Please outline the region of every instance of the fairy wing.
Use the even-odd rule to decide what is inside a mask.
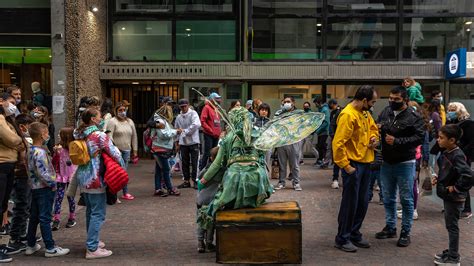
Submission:
[[[280,117],[277,117],[268,122],[262,130],[260,135],[254,142],[254,148],[261,150],[269,150],[274,148],[297,143],[311,134],[323,123],[325,115],[323,113],[315,112],[305,112],[298,110],[297,111],[285,114]]]

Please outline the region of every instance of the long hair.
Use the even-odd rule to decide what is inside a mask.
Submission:
[[[156,112],[159,115],[165,119],[168,123],[172,124],[173,118],[173,111],[172,107],[167,105],[168,104],[165,104],[159,108]]]
[[[48,108],[44,106],[39,106],[37,107],[44,115],[39,122],[46,124],[48,127],[52,122],[52,118],[49,113]]]
[[[60,138],[60,142],[61,146],[67,150],[68,150],[69,144],[71,142],[75,139],[73,134],[74,132],[74,128],[70,127],[65,127],[60,129],[59,134]]]
[[[78,129],[81,131],[85,129],[86,127],[90,126],[91,121],[92,118],[97,116],[100,112],[97,108],[93,107],[87,109],[82,113],[81,118],[82,122]]]

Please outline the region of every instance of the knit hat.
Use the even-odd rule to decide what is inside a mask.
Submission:
[[[41,91],[40,84],[39,82],[35,81],[36,82],[32,82],[31,85],[32,91],[33,93],[37,93]]]

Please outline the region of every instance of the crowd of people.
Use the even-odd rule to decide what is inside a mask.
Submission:
[[[144,149],[151,153],[155,162],[154,195],[160,197],[179,196],[181,189],[192,188],[199,189],[197,195],[198,216],[209,210],[209,204],[216,204],[216,195],[230,192],[218,190],[224,174],[211,162],[222,164],[230,160],[229,154],[244,161],[258,161],[264,168],[250,168],[248,178],[265,176],[265,180],[258,180],[260,188],[255,195],[261,200],[286,187],[289,179],[295,191],[302,192],[300,165],[304,164],[304,151],[310,151],[314,157],[314,167],[322,169],[332,168],[331,188],[338,189],[343,186],[335,247],[346,252],[356,252],[358,248],[370,248],[370,244],[360,231],[370,201],[375,201],[372,190],[379,189],[379,203],[385,205],[385,227],[375,235],[376,239],[397,238],[397,218],[403,219],[397,245],[405,248],[411,244],[410,234],[413,221],[419,218],[417,208],[420,185],[420,171],[430,172],[430,182],[437,187],[437,193],[444,201],[444,215],[449,237],[449,248],[435,256],[435,264],[460,263],[458,219],[472,217],[469,191],[472,184],[471,164],[474,159],[474,123],[463,104],[455,101],[444,106],[441,92],[433,91],[429,103],[424,98],[421,85],[409,76],[401,84],[390,91],[389,104],[380,114],[374,114],[373,109],[378,97],[374,87],[366,85],[360,87],[349,104],[341,107],[335,99],[314,98],[313,103],[305,102],[299,111],[294,97],[289,96],[282,99],[280,108],[272,114],[270,105],[259,99],[248,100],[242,107],[240,101],[233,101],[228,109],[229,117],[222,116],[222,97],[214,91],[206,99],[202,108],[197,109],[185,98],[176,102],[170,97],[160,97],[160,106],[150,117],[143,138]],[[100,239],[100,231],[106,216],[106,205],[135,199],[125,184],[120,198],[110,194],[104,181],[104,160],[102,154],[106,154],[126,171],[129,162],[138,163],[138,138],[135,124],[128,114],[129,102],[124,100],[114,104],[110,98],[102,101],[97,97],[84,97],[80,99],[74,126],[61,128],[56,140],[55,129],[45,96],[38,82],[32,82],[33,99],[28,103],[22,100],[20,87],[10,86],[0,99],[0,151],[0,200],[3,217],[2,232],[10,235],[10,242],[1,248],[0,262],[11,262],[11,255],[24,251],[28,256],[42,249],[38,242],[43,239],[46,258],[69,254],[69,249],[60,247],[54,242],[52,232],[61,228],[61,207],[64,197],[68,200],[69,212],[65,228],[76,226],[76,204],[86,205],[86,259],[107,257],[113,254]],[[251,130],[264,130],[271,120],[301,111],[324,113],[322,124],[312,134],[300,141],[246,157],[238,152],[250,149],[249,142],[243,140],[245,133],[230,132],[224,125],[238,118],[243,126],[249,118]],[[85,140],[90,158],[85,164],[77,165],[72,163],[69,147],[76,140]],[[198,252],[214,252],[213,227],[198,228]],[[172,182],[171,171],[177,158],[183,182],[175,187]],[[278,167],[278,181],[271,186],[269,177],[272,167]],[[13,203],[11,224],[8,218],[8,203],[11,198]],[[239,141],[229,141],[229,135],[236,134]],[[76,189],[80,191],[80,198],[76,203]],[[41,237],[35,233],[39,224]],[[246,127],[232,130],[245,132]],[[248,202],[242,202],[240,206],[250,206]],[[397,210],[398,201],[402,209]],[[263,160],[254,159],[261,155]]]

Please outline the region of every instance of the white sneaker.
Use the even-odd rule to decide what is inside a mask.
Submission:
[[[332,188],[334,189],[338,189],[339,187],[338,181],[336,180],[334,180],[331,185]]]
[[[86,255],[86,259],[95,259],[107,257],[112,255],[113,253],[112,251],[105,249],[99,248],[94,252],[87,250]]]
[[[280,184],[276,184],[278,185],[273,188],[276,190],[278,190],[286,188],[284,187],[286,186],[282,183],[278,183]]]
[[[56,246],[52,249],[47,249],[45,252],[45,257],[56,257],[66,255],[70,252],[70,250],[66,248],[62,248],[58,246]]]
[[[413,220],[417,220],[418,218],[418,213],[416,209],[415,209],[413,213]]]
[[[397,210],[397,217],[400,219],[402,219],[402,210]]]
[[[27,246],[25,253],[25,255],[31,255],[35,253],[36,252],[41,249],[41,245],[40,244],[36,244],[34,245],[36,246],[32,247]]]
[[[98,247],[102,249],[105,248],[105,243],[103,241],[99,241]]]
[[[302,189],[299,183],[294,185],[294,190],[297,191],[302,191]]]

